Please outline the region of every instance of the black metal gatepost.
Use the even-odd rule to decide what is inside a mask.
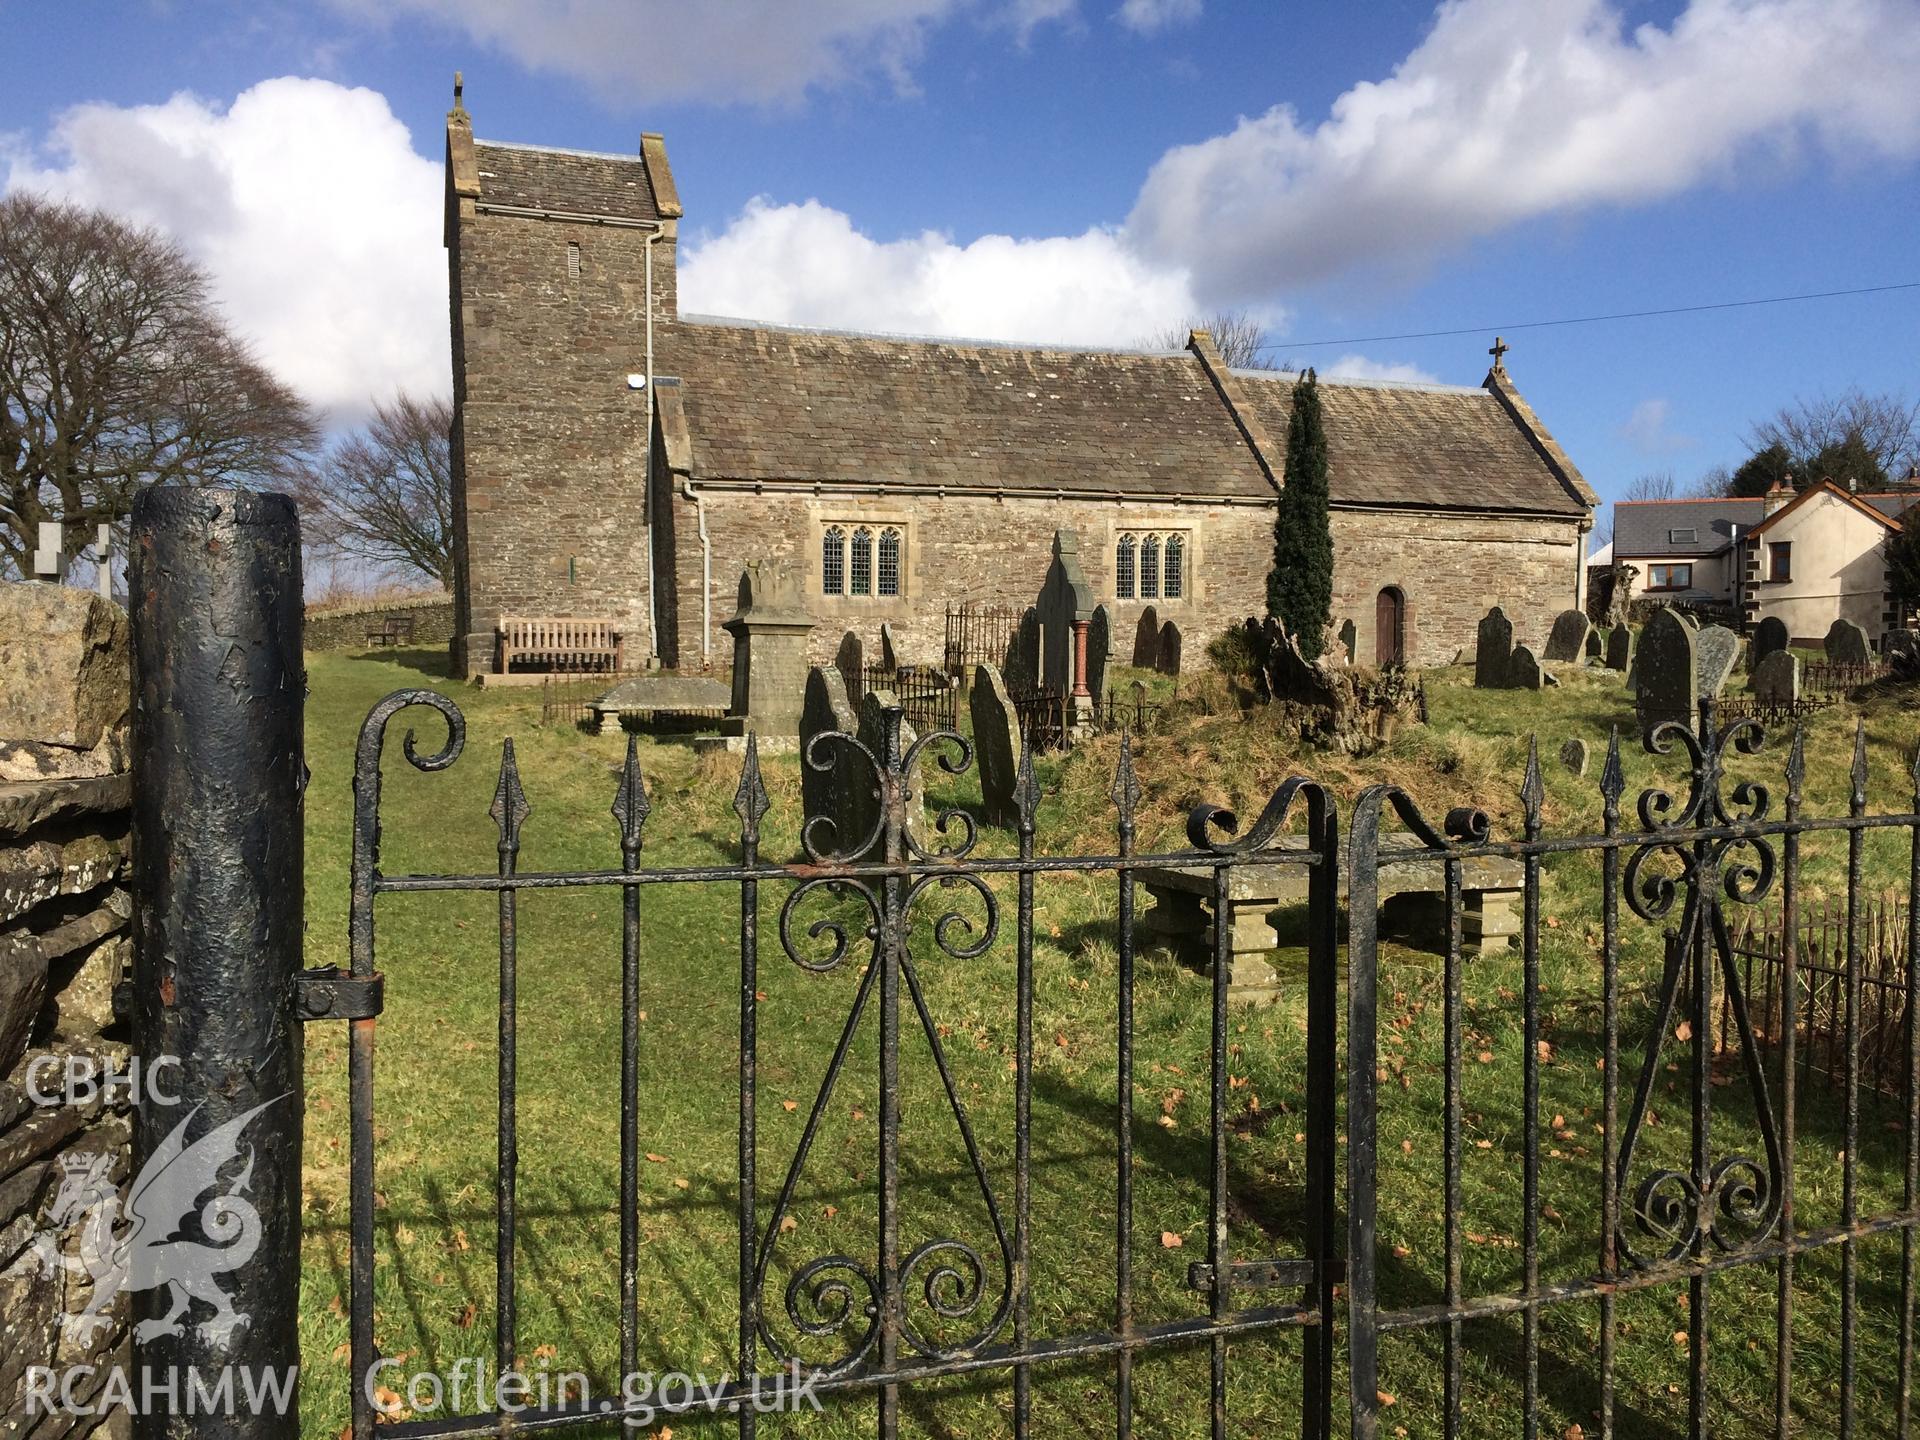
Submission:
[[[129,1288],[136,1288],[136,1371],[149,1379],[135,1435],[270,1440],[298,1435],[296,1382],[303,1044],[295,1005],[303,926],[302,600],[298,519],[292,500],[278,495],[162,487],[143,492],[133,509],[130,584],[134,644],[133,809],[136,928],[133,1029],[141,1056],[178,1062],[178,1105],[143,1096],[135,1117],[135,1205],[148,1200],[144,1223],[186,1243],[131,1257]],[[196,1382],[206,1391],[268,1397],[260,1404],[235,1403],[228,1413],[189,1412]]]

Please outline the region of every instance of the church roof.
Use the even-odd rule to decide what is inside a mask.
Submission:
[[[641,155],[621,155],[490,141],[473,141],[482,198],[486,204],[549,212],[560,212],[653,223],[664,217],[646,161]],[[679,213],[676,198],[665,208],[668,215]]]
[[[1282,467],[1293,376],[1277,372],[1233,371],[1234,385],[1221,386],[1195,353],[1060,348],[883,336],[783,327],[707,317],[682,317],[670,351],[679,370],[695,479],[908,485],[1090,495],[1130,494],[1264,500],[1275,493],[1241,421],[1264,425],[1275,471]],[[1333,503],[1581,515],[1588,509],[1522,421],[1489,389],[1328,379],[1322,385]],[[1236,416],[1233,403],[1250,405],[1253,417]]]

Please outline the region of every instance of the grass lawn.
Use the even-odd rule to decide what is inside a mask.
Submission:
[[[388,1006],[379,1024],[377,1337],[383,1352],[438,1375],[492,1352],[497,923],[487,894],[383,896],[377,915]],[[584,1372],[604,1395],[618,1373],[620,898],[599,888],[524,893],[519,902],[519,1354],[528,1371]],[[734,1368],[739,888],[719,884],[643,890],[641,1004],[641,1366],[717,1376]],[[309,657],[308,964],[345,963],[352,750],[365,711],[388,690],[428,683],[455,693],[470,722],[466,754],[445,773],[415,773],[397,751],[408,721],[436,749],[441,722],[425,710],[401,717],[385,763],[384,870],[491,872],[497,836],[488,816],[502,739],[512,735],[531,808],[521,870],[617,868],[616,740],[539,726],[538,691],[453,689],[432,651]],[[1527,732],[1540,734],[1550,835],[1599,829],[1598,767],[1610,725],[1632,723],[1617,677],[1577,673],[1547,693],[1476,692],[1458,668],[1430,675],[1431,721],[1367,760],[1294,752],[1268,730],[1187,700],[1140,747],[1142,850],[1178,847],[1186,810],[1201,799],[1233,805],[1248,820],[1287,773],[1309,773],[1334,788],[1344,817],[1363,784],[1394,779],[1437,821],[1452,804],[1479,804],[1513,837]],[[1115,878],[1067,873],[1036,881],[1032,1331],[1037,1336],[1106,1329],[1113,1323]],[[1136,978],[1135,1290],[1141,1324],[1205,1313],[1185,1269],[1206,1250],[1208,980],[1179,956],[1145,952]],[[1551,857],[1544,895],[1543,1281],[1591,1275],[1598,1255],[1601,1073],[1598,857]],[[1382,1306],[1422,1304],[1441,1296],[1441,967],[1437,955],[1386,946],[1382,952],[1379,1219]],[[1521,1029],[1519,951],[1475,959],[1466,969],[1466,1293],[1510,1292],[1520,1286]],[[1233,1252],[1243,1258],[1301,1254],[1303,1006],[1295,995],[1231,1017]],[[346,1421],[347,1120],[345,1027],[309,1030],[305,1254],[301,1316],[307,1433],[332,1437]],[[782,886],[765,885],[761,899],[758,1202],[768,1215],[859,983],[857,963],[817,976],[786,959],[776,936]],[[978,960],[948,960],[914,933],[918,973],[1008,1226],[1013,1222],[1014,886],[1005,883],[999,940]],[[765,1293],[774,1313],[795,1267],[824,1252],[872,1255],[877,1047],[868,1013],[801,1175]],[[991,1226],[917,1020],[903,1007],[902,1243],[958,1234],[994,1258]],[[727,863],[738,857],[737,762],[700,761],[682,744],[642,740],[648,866]],[[1771,1434],[1774,1266],[1722,1271],[1711,1284],[1714,1434]],[[1619,1300],[1618,1427],[1622,1437],[1685,1434],[1685,1286],[1644,1290]],[[1795,1352],[1797,1434],[1834,1434],[1839,1380],[1837,1250],[1799,1263]],[[1112,739],[1041,764],[1040,854],[1112,850]],[[1542,1312],[1542,1434],[1596,1434],[1598,1306],[1587,1301]],[[1228,1400],[1236,1434],[1286,1436],[1297,1427],[1300,1338],[1292,1332],[1233,1345]],[[1879,1433],[1894,1378],[1899,1243],[1861,1244],[1860,1434]],[[1466,1326],[1466,1433],[1518,1433],[1520,1320],[1478,1320]],[[1206,1348],[1150,1352],[1135,1368],[1137,1434],[1206,1433]],[[1843,1135],[1838,1097],[1808,1082],[1798,1111],[1798,1224],[1813,1229],[1838,1219]],[[995,1373],[910,1388],[902,1431],[953,1438],[1007,1433],[1011,1385]],[[1440,1330],[1383,1338],[1386,1434],[1439,1435]],[[1035,1372],[1036,1435],[1111,1434],[1112,1364],[1089,1362]],[[1622,908],[1622,1114],[1646,1043],[1660,937]],[[1908,809],[1911,701],[1891,695],[1867,705],[1872,809]],[[1689,1096],[1686,1047],[1670,1038],[1636,1169],[1687,1162]],[[1806,812],[1844,814],[1854,714],[1843,706],[1810,725]],[[1897,1105],[1863,1104],[1860,1214],[1897,1205],[1902,1138]],[[1760,1151],[1738,1057],[1720,1057],[1713,1089],[1715,1154]],[[797,854],[798,760],[768,759],[764,857]],[[871,1400],[849,1399],[804,1419],[762,1421],[767,1432],[847,1437],[872,1431]],[[1817,834],[1803,843],[1803,895],[1844,894],[1844,840]],[[1904,887],[1908,836],[1889,829],[1866,844],[1870,889]],[[1680,786],[1681,765],[1627,751],[1628,808],[1643,785]],[[1733,779],[1779,780],[1779,745],[1728,764]],[[1568,735],[1594,747],[1585,779],[1553,759]],[[938,777],[932,802],[977,799],[973,777]],[[983,829],[979,853],[1011,854],[1012,834]],[[676,1433],[723,1431],[729,1421],[674,1417]],[[998,1268],[990,1263],[985,1314],[998,1302]]]

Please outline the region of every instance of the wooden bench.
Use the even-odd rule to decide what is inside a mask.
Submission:
[[[559,617],[502,617],[497,628],[497,670],[505,675],[514,661],[540,663],[557,670],[607,670],[617,672],[624,669],[624,638],[615,621],[604,618]]]
[[[387,615],[376,628],[366,631],[366,641],[375,647],[387,646],[412,645],[414,637],[414,617],[407,615]]]

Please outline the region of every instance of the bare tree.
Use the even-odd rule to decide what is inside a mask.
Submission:
[[[1222,310],[1169,327],[1150,336],[1143,343],[1145,348],[1168,350],[1183,349],[1187,344],[1189,332],[1196,329],[1208,331],[1221,354],[1231,368],[1266,369],[1275,368],[1263,356],[1269,347],[1266,329],[1246,311]]]
[[[450,437],[453,406],[444,398],[421,399],[402,393],[378,406],[364,430],[341,438],[298,486],[307,534],[320,548],[374,563],[415,569],[447,586],[453,578]]]
[[[208,297],[205,276],[179,248],[152,230],[130,226],[103,213],[19,193],[0,199],[0,569],[25,574],[40,522],[62,521],[69,555],[91,542],[97,524],[123,522],[140,488],[162,482],[202,485],[283,482],[316,433],[306,405],[272,375],[226,327]]]
[[[1871,489],[1906,476],[1920,460],[1920,404],[1892,394],[1870,394],[1856,387],[1835,395],[1825,395],[1784,406],[1751,429],[1748,439],[1751,450],[1757,454],[1776,447],[1789,458],[1802,484],[1825,478],[1855,481]]]
[[[1629,501],[1662,500],[1675,498],[1677,489],[1675,478],[1670,471],[1642,473],[1628,484],[1621,497]]]

